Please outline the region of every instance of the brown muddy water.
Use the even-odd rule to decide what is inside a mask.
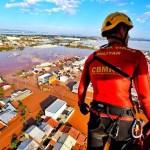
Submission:
[[[63,47],[57,46],[59,47],[45,48],[41,48],[25,47],[25,49],[23,50],[18,50],[6,51],[0,52],[0,75],[4,75],[8,73],[24,69],[24,70],[29,69],[36,65],[47,61],[52,62],[63,59],[63,58],[73,56],[80,56],[81,58],[87,56],[93,52],[93,50],[79,49],[73,48],[69,48]]]

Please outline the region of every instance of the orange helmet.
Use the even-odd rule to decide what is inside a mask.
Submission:
[[[119,23],[123,23],[127,25],[129,27],[129,31],[133,26],[132,21],[130,19],[126,14],[119,12],[114,12],[116,13],[112,13],[105,18],[107,19],[105,19],[101,29],[101,33],[103,37],[106,37],[107,36],[106,31],[108,31],[112,29],[118,25]]]

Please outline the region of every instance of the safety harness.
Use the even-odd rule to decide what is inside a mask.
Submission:
[[[118,136],[119,130],[119,124],[122,117],[126,116],[130,116],[134,117],[135,113],[135,109],[133,108],[125,108],[112,105],[104,103],[105,102],[98,102],[94,100],[91,103],[90,112],[91,112],[98,116],[99,119],[101,119],[101,115],[99,114],[103,113],[108,115],[107,116],[111,119],[111,121],[110,125],[106,129],[106,133],[110,136],[114,138]],[[114,115],[119,116],[115,119],[114,119],[110,116],[112,115]]]
[[[137,139],[137,138],[141,138],[142,134],[142,121],[135,118],[135,113],[136,113],[134,108],[126,108],[112,105],[100,102],[93,100],[91,103],[90,111],[95,114],[99,117],[100,117],[100,113],[104,113],[108,115],[108,116],[111,120],[111,123],[107,129],[106,132],[109,136],[114,138],[118,136],[119,130],[119,125],[121,118],[121,117],[126,116],[132,116],[134,118],[134,122],[132,128],[132,136]],[[126,73],[114,66],[108,62],[101,58],[96,55],[96,52],[93,52],[94,56],[90,63],[89,64],[95,60],[96,60],[102,63],[110,68],[121,75],[125,77],[129,80],[132,81],[132,77],[130,76]],[[115,119],[112,119],[110,115],[114,115],[119,116]]]
[[[102,63],[110,68],[121,75],[125,77],[131,81],[132,79],[133,78],[126,73],[121,70],[108,62],[101,58],[96,55],[96,51],[92,54],[94,54],[94,57],[92,61],[95,60],[96,60]]]

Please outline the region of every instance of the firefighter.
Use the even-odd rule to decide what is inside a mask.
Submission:
[[[128,47],[129,30],[133,28],[133,24],[130,18],[126,14],[118,12],[116,12],[107,16],[102,26],[101,31],[102,37],[106,37],[108,41],[108,44],[103,46],[97,51],[90,55],[85,62],[85,65],[81,76],[80,83],[78,89],[78,105],[82,114],[86,115],[90,110],[90,116],[88,124],[88,143],[87,150],[103,150],[108,137],[111,138],[110,150],[121,150],[124,146],[132,138],[136,136],[140,137],[141,131],[133,130],[133,123],[135,127],[138,125],[140,121],[135,122],[135,112],[131,96],[131,88],[133,82],[137,92],[139,101],[144,113],[150,122],[150,77],[148,71],[148,66],[147,61],[143,53],[139,50],[133,49]],[[86,92],[91,81],[93,88],[93,99],[89,106],[85,100]],[[104,63],[99,60],[99,57],[109,63],[109,65]],[[132,136],[133,133],[137,135]],[[124,72],[121,74],[118,72]],[[137,125],[134,124],[138,123]]]

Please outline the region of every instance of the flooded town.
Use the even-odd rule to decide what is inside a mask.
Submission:
[[[68,150],[86,150],[87,144],[87,124],[89,115],[84,116],[79,112],[78,103],[78,97],[77,95],[80,77],[84,66],[85,61],[88,55],[99,49],[101,45],[105,44],[106,40],[102,38],[90,37],[76,37],[60,36],[28,35],[0,35],[0,111],[0,150],[15,149],[20,150],[25,149],[52,150],[57,150],[58,148]],[[93,90],[91,83],[86,94],[86,100],[88,104],[91,102]],[[150,53],[149,49],[143,49],[143,52],[149,64],[150,64]],[[135,91],[133,88],[132,97],[136,100],[137,96]],[[131,41],[131,43],[138,41]],[[148,40],[143,42],[149,42]]]
[[[142,2],[135,0],[124,1],[118,0],[1,0],[0,3],[0,86],[0,150],[150,150],[150,46],[150,1],[142,0]]]

